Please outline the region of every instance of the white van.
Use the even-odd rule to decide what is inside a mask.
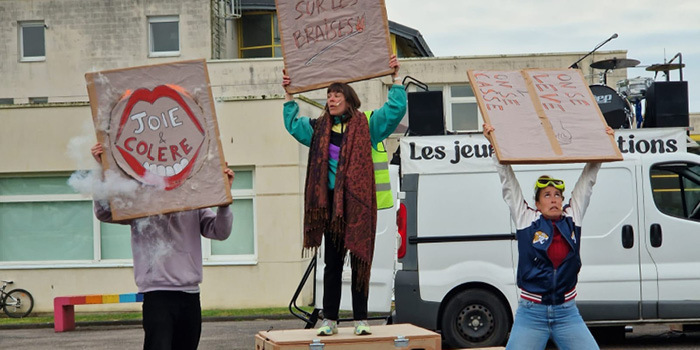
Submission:
[[[407,137],[401,139],[403,204],[406,210],[405,256],[398,258],[402,266],[395,278],[395,322],[413,324],[442,332],[446,341],[456,347],[480,347],[504,344],[511,326],[519,296],[516,284],[517,250],[515,231],[508,208],[502,198],[500,182],[491,158],[493,154],[488,142],[481,134]],[[624,157],[624,161],[605,163],[599,173],[588,210],[582,224],[582,268],[579,274],[577,304],[584,319],[590,325],[620,326],[651,322],[691,323],[700,321],[700,162],[700,156],[686,151],[686,133],[684,128],[659,128],[652,129],[616,130],[615,138]],[[514,165],[514,170],[529,203],[534,206],[534,189],[530,186],[540,174],[549,174],[574,185],[585,164]]]

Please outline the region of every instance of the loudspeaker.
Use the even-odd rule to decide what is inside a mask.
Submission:
[[[445,135],[445,128],[443,106],[442,91],[420,91],[407,93],[409,121],[409,125],[410,135]]]
[[[677,82],[654,82],[649,88],[646,93],[646,102],[644,120],[644,127],[689,127],[688,85],[686,81],[679,81]]]

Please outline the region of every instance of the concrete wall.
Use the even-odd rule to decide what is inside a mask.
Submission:
[[[202,286],[202,303],[204,308],[225,308],[283,306],[288,303],[302,275],[308,261],[301,258],[301,235],[303,211],[303,188],[307,150],[290,137],[284,129],[281,115],[283,90],[280,86],[282,59],[256,59],[208,62],[208,66],[224,155],[230,165],[253,168],[256,200],[257,261],[241,264],[205,265],[205,274]],[[82,102],[36,106],[26,105],[0,108],[0,117],[4,123],[0,131],[0,174],[66,172],[92,167],[93,163],[87,148],[79,150],[82,154],[70,156],[76,143],[90,145],[95,142],[89,106],[85,97]],[[34,269],[14,269],[10,266],[3,266],[2,275],[17,280],[36,296],[36,311],[51,311],[51,298],[61,295],[92,293],[127,293],[135,290],[130,264],[107,267],[87,264],[83,267],[61,267]],[[426,83],[466,83],[466,69],[516,69],[524,67],[559,67],[575,60],[578,54],[553,54],[526,56],[492,56],[409,59],[402,61],[401,75],[410,75]],[[363,102],[363,109],[376,109],[385,101],[389,78],[385,77],[353,84]],[[134,305],[90,305],[89,311],[138,308]],[[317,116],[320,112],[318,108],[300,101],[302,115]],[[307,98],[325,99],[325,90],[304,93]],[[311,295],[308,287],[301,302],[310,302]],[[52,85],[70,84],[70,79],[52,81]],[[49,96],[59,95],[63,89],[49,90]],[[394,144],[399,137],[392,137],[389,148]],[[602,56],[624,55],[623,51]]]
[[[202,303],[204,308],[222,308],[284,306],[288,303],[309,261],[301,258],[302,185],[304,180],[306,150],[288,135],[281,122],[281,99],[265,100],[259,98],[217,103],[216,106],[224,155],[231,166],[254,168],[257,245],[257,260],[245,263],[209,265],[205,266]],[[94,143],[94,132],[91,128],[90,110],[88,106],[68,107],[47,107],[0,109],[0,117],[6,122],[0,130],[0,155],[4,161],[0,167],[0,174],[39,173],[82,169],[77,163],[90,163],[89,149],[85,149],[81,162],[67,156],[68,144],[82,138],[90,140],[85,145]],[[84,267],[64,266],[57,264],[53,267],[32,268],[30,264],[23,264],[22,269],[14,269],[10,266],[2,266],[2,278],[13,279],[35,295],[37,312],[51,311],[54,296],[81,294],[125,293],[136,291],[130,265],[110,267],[86,263]],[[86,308],[92,311],[135,307],[129,304],[119,305],[97,305]],[[302,302],[308,303],[310,299],[309,290],[303,296]],[[314,108],[304,104],[303,109],[308,110]]]
[[[97,0],[2,0],[0,4],[0,70],[3,81],[13,84],[0,84],[0,98],[15,98],[18,103],[26,102],[27,97],[49,96],[49,102],[85,100],[87,95],[84,80],[85,72],[160,63],[170,61],[211,57],[210,13],[208,0],[190,1],[148,0],[115,0],[111,1]],[[180,44],[180,55],[175,57],[149,57],[148,38],[148,16],[159,16],[179,14]],[[20,62],[18,38],[18,21],[43,20],[48,27],[45,31],[46,60],[39,62]]]
[[[6,84],[0,84],[0,98],[15,98],[15,106],[0,106],[0,175],[28,175],[59,172],[66,173],[95,166],[88,149],[96,140],[83,76],[87,72],[190,59],[211,57],[209,1],[123,0],[36,0],[32,1],[2,0],[0,4],[0,76]],[[257,255],[255,261],[205,264],[202,291],[203,308],[237,308],[287,305],[308,263],[301,255],[303,196],[307,150],[287,134],[282,123],[282,59],[220,60],[207,62],[224,155],[231,166],[254,168]],[[53,296],[78,294],[125,293],[136,291],[130,262],[106,264],[89,262],[82,264],[46,266],[0,264],[2,279],[14,279],[18,286],[29,290],[35,295],[37,312],[51,312]],[[529,55],[505,55],[411,59],[401,60],[401,76],[409,75],[428,84],[451,84],[467,82],[467,69],[566,68],[585,52]],[[148,15],[180,15],[181,54],[176,57],[148,58]],[[19,62],[17,25],[22,20],[44,20],[46,24],[46,60],[41,62]],[[362,102],[362,109],[378,109],[385,100],[390,79],[385,77],[353,84]],[[591,62],[614,57],[626,57],[625,51],[607,51],[592,56],[580,64],[591,85],[598,82],[597,71],[587,68]],[[137,304],[80,306],[79,311],[141,309]],[[320,114],[319,108],[300,101],[302,114],[314,117]],[[49,103],[44,105],[27,105],[28,97],[49,96]],[[616,70],[607,77],[611,85],[626,77],[625,70]],[[306,98],[325,100],[325,90],[303,93]],[[299,304],[305,304],[311,301],[311,289],[307,288]],[[398,134],[387,143],[390,153],[396,146]]]
[[[700,113],[690,113],[689,118],[690,125],[691,129],[691,134],[700,134]]]

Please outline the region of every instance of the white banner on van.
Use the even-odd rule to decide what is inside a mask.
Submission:
[[[413,173],[451,173],[477,170],[481,168],[485,170],[492,166],[494,151],[485,137],[480,133],[471,134],[436,136],[414,136],[402,138],[400,142],[402,173],[406,174]],[[656,154],[682,152],[686,152],[687,139],[685,128],[651,128],[647,129],[616,129],[614,138],[617,145],[624,158],[636,157],[648,154]]]
[[[687,137],[685,128],[645,128],[641,129],[623,129],[615,131],[615,140],[621,152],[625,158],[629,155],[657,154],[683,152],[687,152]]]

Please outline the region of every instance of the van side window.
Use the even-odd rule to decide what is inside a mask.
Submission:
[[[671,216],[693,220],[700,221],[700,165],[691,163],[662,163],[653,165],[650,171],[654,202],[657,208],[662,212]]]

